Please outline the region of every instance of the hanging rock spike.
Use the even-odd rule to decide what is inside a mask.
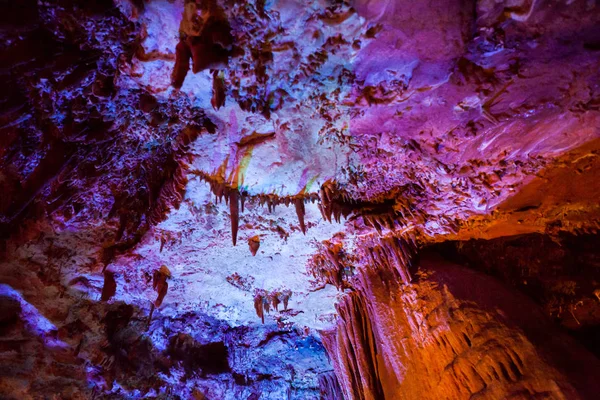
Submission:
[[[104,271],[104,283],[101,295],[101,301],[107,301],[111,298],[116,294],[116,287],[117,287],[114,273],[108,269]]]
[[[225,86],[223,77],[223,73],[219,73],[216,69],[213,73],[213,94],[211,100],[211,104],[215,110],[219,110],[220,108],[224,106],[226,97],[225,90]]]
[[[288,306],[289,299],[292,297],[292,291],[288,289],[284,289],[286,290],[282,290],[282,299],[284,307],[284,311],[285,309],[287,312]]]
[[[250,251],[251,252],[253,256],[255,256],[260,246],[260,237],[257,235],[254,236],[248,239],[248,243]]]
[[[264,315],[263,300],[267,293],[263,290],[258,289],[255,291],[254,300],[254,305],[256,313],[259,318],[261,318],[262,323],[264,324]]]
[[[230,198],[229,201],[231,225],[232,241],[235,247],[237,240],[238,229],[239,223],[239,193],[237,189],[232,189],[229,193]]]
[[[158,308],[162,304],[163,300],[167,293],[168,289],[168,284],[167,279],[171,277],[170,270],[163,264],[159,269],[155,270],[153,274],[153,288],[158,294],[157,298],[153,304]]]
[[[303,234],[306,234],[306,228],[304,218],[305,214],[305,210],[304,199],[300,196],[299,196],[294,199],[295,208],[299,221],[300,226]]]

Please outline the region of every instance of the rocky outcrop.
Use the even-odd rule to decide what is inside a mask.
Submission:
[[[0,357],[2,361],[0,388],[3,398],[37,398],[53,393],[63,398],[85,399],[100,395],[115,398],[137,397],[152,398],[205,396],[209,398],[233,399],[242,397],[303,399],[318,398],[320,390],[335,391],[335,382],[320,343],[292,329],[229,327],[225,322],[216,320],[200,313],[191,313],[175,319],[164,316],[157,310],[151,324],[142,314],[148,312],[123,303],[96,303],[64,296],[59,303],[41,310],[46,314],[65,313],[56,326],[8,285],[0,285],[0,303],[2,307],[0,339]],[[202,330],[184,334],[185,326],[203,326]]]
[[[355,281],[355,290],[345,296],[338,305],[340,319],[335,330],[323,333],[324,344],[332,358],[346,399],[421,398],[429,399],[450,398],[531,398],[540,397],[572,399],[577,398],[593,398],[598,389],[595,377],[600,369],[600,362],[571,338],[559,331],[530,299],[481,274],[449,262],[433,254],[421,254],[418,272],[412,280],[404,283],[394,275],[393,266],[402,267],[402,261],[390,258],[388,250],[386,258],[392,268],[383,268],[369,260]]]
[[[600,353],[597,341],[600,318],[600,302],[597,295],[598,235],[581,232],[577,234],[562,233],[557,235],[550,235],[537,233],[509,236],[488,240],[449,241],[431,246],[450,260],[489,275],[525,294],[541,307],[544,313],[597,355]]]

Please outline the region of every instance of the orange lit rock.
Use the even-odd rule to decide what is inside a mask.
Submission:
[[[323,334],[324,343],[332,357],[346,399],[411,398],[436,399],[445,398],[500,398],[511,397],[528,398],[541,395],[567,399],[592,398],[599,384],[594,378],[600,370],[600,362],[571,339],[561,334],[529,299],[504,287],[493,279],[449,263],[439,257],[423,254],[419,265],[420,271],[411,283],[402,283],[381,268],[368,268],[362,271],[357,290],[346,296],[338,306],[340,318],[337,329]]]
[[[167,293],[168,289],[168,284],[167,279],[171,277],[171,274],[168,268],[163,264],[159,269],[154,271],[153,278],[153,288],[158,294],[158,296],[154,303],[154,307],[160,307]]]
[[[260,246],[260,237],[257,235],[254,236],[249,238],[248,240],[248,244],[250,251],[251,252],[253,256],[255,256]]]
[[[600,316],[600,8],[597,1],[473,0],[234,1],[230,0],[24,0],[3,4],[0,143],[0,398],[98,399],[102,398],[313,399],[597,399]],[[163,263],[177,269],[177,279],[169,281],[170,273]],[[250,247],[235,247],[239,235]]]

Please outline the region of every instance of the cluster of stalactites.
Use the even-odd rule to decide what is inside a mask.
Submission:
[[[342,397],[360,399],[371,398],[378,399],[384,397],[383,382],[381,374],[382,350],[376,334],[372,310],[373,282],[380,282],[385,291],[387,299],[391,290],[397,291],[400,285],[410,284],[411,278],[410,270],[416,247],[414,238],[406,233],[401,236],[393,235],[383,236],[371,235],[360,240],[355,257],[356,264],[361,266],[349,284],[350,290],[336,303],[336,311],[339,316],[336,329],[322,333],[321,337],[340,380]],[[323,242],[322,247],[327,249],[327,243]]]
[[[183,200],[185,194],[185,190],[188,182],[187,175],[190,171],[190,165],[191,159],[188,152],[190,143],[196,140],[203,131],[209,132],[214,132],[214,125],[208,119],[203,122],[203,129],[189,128],[189,127],[182,129],[173,142],[173,158],[176,166],[170,178],[165,181],[161,188],[158,196],[155,201],[151,203],[152,209],[148,216],[150,224],[155,225],[164,220],[169,211],[173,207],[177,209]],[[151,101],[156,101],[153,97]]]
[[[305,204],[308,200],[313,203],[319,200],[318,194],[314,193],[310,194],[301,193],[293,196],[279,196],[275,194],[266,194],[250,195],[246,191],[240,190],[238,186],[230,183],[218,174],[209,174],[199,171],[193,171],[193,173],[205,181],[209,183],[212,192],[220,203],[224,198],[227,205],[228,204],[230,209],[231,227],[233,245],[236,246],[239,223],[239,214],[244,211],[246,201],[256,202],[262,206],[267,205],[269,212],[273,211],[277,205],[283,205],[287,206],[294,205],[298,218],[301,231],[306,234],[305,213]]]
[[[366,213],[362,215],[363,220],[365,225],[374,228],[381,235],[385,227],[391,231],[395,231],[397,227],[404,228],[404,223],[405,219],[404,214],[394,211],[389,211],[391,212],[376,214],[370,214]]]
[[[236,246],[240,212],[244,211],[246,201],[256,202],[261,206],[266,205],[269,212],[273,212],[277,205],[294,205],[301,231],[305,234],[307,227],[305,221],[305,202],[317,203],[323,218],[330,222],[335,221],[339,223],[342,217],[347,218],[352,214],[362,217],[365,225],[375,228],[382,235],[382,228],[386,227],[393,232],[397,225],[401,227],[405,226],[404,222],[409,214],[413,216],[410,205],[407,200],[397,194],[388,199],[372,202],[354,200],[337,182],[330,180],[326,181],[321,187],[319,193],[307,193],[303,191],[296,195],[288,196],[280,196],[276,194],[263,194],[251,195],[240,189],[234,179],[226,179],[221,171],[211,174],[195,170],[191,172],[209,183],[212,192],[220,203],[224,198],[230,209],[231,228],[233,245]]]
[[[413,237],[405,234],[401,237],[391,235],[383,237],[369,239],[363,248],[363,257],[366,257],[364,264],[369,268],[381,271],[391,271],[400,278],[401,282],[408,285],[412,280],[410,269],[412,265],[412,261],[416,246],[415,241]]]
[[[360,214],[365,225],[373,228],[381,235],[384,228],[394,231],[398,228],[402,229],[406,228],[406,221],[417,221],[415,214],[415,208],[410,202],[407,196],[404,196],[400,193],[390,193],[389,198],[393,199],[393,205],[379,206],[375,203],[373,208],[365,207]]]
[[[359,200],[353,199],[349,193],[339,186],[340,184],[331,180],[327,180],[321,187],[319,194],[320,201],[319,208],[324,219],[330,222],[334,220],[339,223],[342,217],[347,218],[352,214],[357,217],[362,217],[363,221],[366,226],[374,228],[381,235],[384,228],[394,231],[399,227],[401,229],[406,227],[406,221],[410,218],[415,219],[414,208],[407,197],[396,191],[392,193],[387,194],[385,198],[377,199],[371,201]]]
[[[329,179],[321,186],[319,194],[320,201],[319,208],[324,219],[332,223],[332,218],[339,223],[342,216],[346,218],[351,214],[352,210],[351,204],[355,203],[348,193],[340,188],[338,183]]]
[[[307,272],[324,284],[330,284],[335,286],[338,290],[342,290],[348,287],[348,279],[354,275],[354,265],[355,257],[345,251],[341,242],[336,243],[326,240],[318,245],[318,250],[309,261],[307,265]]]
[[[190,59],[192,63],[192,72],[197,73],[206,69],[222,69],[227,65],[233,49],[233,38],[229,21],[222,8],[213,0],[205,0],[199,5],[194,1],[186,1],[179,31],[180,40],[176,47],[176,62],[171,75],[172,85],[180,89],[190,68]],[[213,107],[218,108],[215,103],[215,97],[213,97]],[[215,80],[219,79],[215,73]]]
[[[333,285],[339,290],[350,289],[357,290],[361,289],[362,279],[361,273],[356,273],[355,266],[359,265],[370,271],[380,271],[382,276],[387,276],[404,284],[409,284],[412,280],[411,272],[412,260],[416,247],[415,238],[406,233],[401,236],[391,235],[381,237],[376,235],[372,235],[363,239],[359,246],[359,251],[355,253],[345,250],[343,242],[333,239],[324,241],[318,244],[316,252],[307,263],[307,272],[314,277],[319,285],[316,289],[321,288],[327,284]]]
[[[354,399],[383,399],[383,391],[378,371],[379,354],[378,344],[374,334],[371,320],[364,297],[358,292],[354,291],[347,294],[336,305],[336,309],[340,317],[336,330],[322,332],[323,344],[331,358],[333,364],[337,371],[338,377],[343,377],[341,390],[344,394],[343,398]]]
[[[293,293],[289,289],[275,290],[269,292],[263,289],[256,289],[254,296],[254,306],[258,317],[261,318],[262,323],[264,323],[264,318],[265,312],[268,313],[273,309],[277,312],[280,304],[283,303],[284,310],[288,310],[288,303]]]
[[[172,178],[165,183],[161,189],[156,206],[153,209],[149,216],[149,222],[154,225],[155,225],[162,221],[170,208],[173,207],[178,208],[183,200],[187,183],[187,176],[188,164],[182,161],[180,161],[177,168],[173,174]]]

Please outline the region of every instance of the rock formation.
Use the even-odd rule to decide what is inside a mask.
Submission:
[[[367,399],[595,399],[600,388],[600,5],[592,0],[444,0],[440,2],[396,0],[100,0],[20,1],[1,5],[0,176],[0,398],[13,399]]]

